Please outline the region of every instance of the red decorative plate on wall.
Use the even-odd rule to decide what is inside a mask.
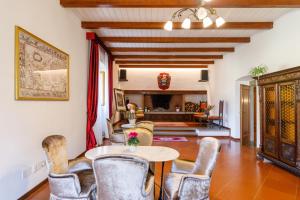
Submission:
[[[160,73],[157,78],[158,81],[158,85],[160,89],[165,90],[169,88],[170,86],[171,76],[167,73],[163,72],[165,73]]]

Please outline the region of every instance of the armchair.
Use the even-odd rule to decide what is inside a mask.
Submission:
[[[153,134],[154,130],[154,123],[151,121],[141,121],[137,123],[136,122],[136,127],[141,128],[145,128],[152,132]]]
[[[171,173],[167,178],[165,182],[164,197],[165,200],[173,200],[177,199],[184,200],[209,200],[209,196],[210,178],[209,176],[201,175],[187,174]],[[173,189],[169,190],[171,189],[169,188],[175,188]]]
[[[165,199],[209,199],[209,192],[210,180],[217,158],[218,153],[220,150],[220,144],[218,140],[210,137],[206,137],[201,140],[198,155],[196,161],[194,162],[183,160],[178,159],[173,162],[171,172],[167,177],[165,182],[164,193]]]
[[[151,146],[153,141],[153,132],[145,128],[139,127],[140,128],[136,128],[124,129],[123,132],[125,136],[125,140],[127,143],[129,133],[134,131],[138,133],[138,138],[140,142],[141,143],[138,145],[144,146]]]
[[[60,135],[52,135],[47,137],[43,140],[42,145],[46,155],[46,161],[49,172],[48,177],[50,189],[50,200],[76,199],[87,200],[95,199],[96,191],[95,179],[93,173],[90,161],[83,158],[79,159],[75,159],[69,162],[67,158],[66,141],[65,137]]]
[[[107,155],[105,156],[101,156],[93,161],[93,166],[96,179],[97,189],[97,195],[98,199],[102,199],[119,200],[123,199],[126,200],[132,199],[133,200],[150,200],[154,199],[154,176],[147,173],[149,166],[148,161],[139,157],[135,156],[121,155]]]
[[[125,140],[124,135],[122,132],[115,132],[113,128],[113,125],[110,119],[107,119],[107,127],[109,135],[109,139],[112,144],[121,144],[121,145],[125,144]]]

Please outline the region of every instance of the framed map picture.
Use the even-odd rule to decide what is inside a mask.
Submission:
[[[43,40],[21,28],[16,26],[15,31],[15,81],[16,99],[19,100],[69,100],[69,55],[53,46]]]
[[[115,97],[116,109],[118,111],[126,111],[125,99],[124,95],[124,91],[119,89],[116,89],[115,87],[114,92]]]

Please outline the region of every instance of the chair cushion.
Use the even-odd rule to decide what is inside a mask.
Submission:
[[[179,173],[186,174],[192,173],[193,170],[195,166],[194,162],[190,161],[183,160],[177,159],[172,162],[172,167],[171,172],[175,173]]]
[[[84,157],[80,157],[69,161],[69,168],[68,172],[70,173],[74,173],[78,171],[87,170],[91,170],[92,168],[92,164],[91,160],[88,159]]]
[[[167,177],[165,181],[165,187],[164,185],[165,194],[169,197],[166,199],[177,199],[178,197],[178,193],[181,180],[184,175],[185,174],[171,173],[167,176]]]
[[[94,190],[96,189],[95,178],[93,172],[93,170],[84,170],[76,173],[79,179],[80,184],[81,188],[80,197],[89,197]]]
[[[117,143],[125,143],[125,140],[124,135],[121,131],[120,133],[116,133],[112,134],[110,140],[112,141],[110,142]]]

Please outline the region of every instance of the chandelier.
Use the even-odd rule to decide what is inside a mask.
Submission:
[[[172,31],[173,29],[173,23],[176,19],[181,20],[182,16],[186,16],[181,25],[182,29],[190,29],[191,27],[191,18],[193,18],[197,20],[198,21],[202,21],[203,23],[203,28],[207,28],[213,24],[215,20],[215,23],[216,27],[221,27],[225,22],[224,18],[221,17],[217,15],[217,13],[216,9],[212,8],[206,8],[205,6],[205,2],[208,2],[212,0],[200,0],[200,7],[198,8],[182,8],[173,13],[171,20],[167,21],[164,26],[164,29],[168,31]]]

